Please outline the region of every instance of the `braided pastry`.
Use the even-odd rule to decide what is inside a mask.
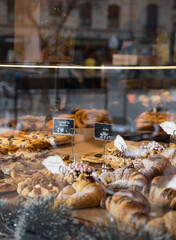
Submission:
[[[134,167],[135,166],[125,166],[127,167],[117,169],[116,171],[112,172],[105,172],[100,175],[99,178],[104,185],[107,186],[108,189],[113,190],[125,189],[138,190],[142,190],[142,189],[146,184],[147,186],[147,180],[144,175],[143,175],[137,171]]]
[[[126,227],[127,225],[137,229],[142,226],[148,221],[149,217],[150,210],[150,206],[147,200],[143,195],[138,192],[130,191],[124,191],[124,190],[116,193],[112,196],[106,198],[102,198],[100,206],[109,210],[112,215],[117,219],[117,224],[121,227]]]
[[[171,175],[173,176],[162,176],[156,177],[153,179],[149,193],[149,201],[156,207],[162,207],[163,209],[167,208],[176,209],[176,175]]]
[[[56,208],[60,206],[62,200],[63,198],[63,205],[70,208],[77,208],[94,207],[99,206],[101,200],[104,195],[105,197],[105,193],[99,185],[98,183],[95,183],[93,178],[91,177],[84,177],[84,179],[80,179],[82,180],[76,182],[71,185],[65,187],[60,193],[55,201],[54,207]]]

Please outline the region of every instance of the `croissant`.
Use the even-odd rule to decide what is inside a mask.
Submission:
[[[176,211],[169,211],[162,217],[153,219],[149,221],[146,227],[146,231],[152,236],[152,239],[174,239],[172,240],[176,239]]]
[[[164,154],[164,156],[168,157],[171,163],[175,168],[176,166],[176,148],[168,148],[170,149],[166,149],[163,154]]]
[[[163,209],[167,208],[176,209],[176,175],[171,175],[173,176],[164,176],[156,177],[153,179],[149,193],[149,200],[153,206],[154,205],[156,207],[162,207]]]
[[[112,196],[107,197],[102,199],[101,202],[100,207],[105,208],[110,211],[110,212],[117,220],[117,224],[124,227],[128,225],[136,229],[137,229],[146,224],[149,219],[150,207],[150,206],[147,200],[143,195],[138,192],[131,191],[127,191],[123,190],[116,193]]]
[[[112,172],[105,172],[100,175],[99,178],[104,185],[109,189],[112,190],[126,189],[135,190],[142,190],[142,189],[146,184],[147,186],[147,180],[144,175],[143,175],[137,171],[134,167],[135,166],[125,166],[127,167],[117,169],[116,171]]]
[[[82,180],[76,182],[71,185],[65,187],[60,193],[55,201],[54,208],[56,208],[60,206],[62,200],[64,202],[62,202],[65,207],[72,208],[77,208],[94,207],[99,206],[100,202],[100,201],[105,194],[104,190],[99,186],[99,184],[94,182],[92,177],[84,177],[84,179],[80,179]]]
[[[171,175],[175,173],[175,169],[174,168],[170,162],[169,159],[162,155],[156,154],[147,159],[143,159],[142,161],[134,162],[134,165],[135,169],[145,176],[148,181],[151,181],[154,177],[164,175]]]

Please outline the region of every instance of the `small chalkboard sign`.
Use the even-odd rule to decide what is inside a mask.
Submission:
[[[112,124],[96,123],[95,122],[94,129],[94,137],[97,141],[98,140],[113,141],[115,138],[115,134],[113,132],[113,126]]]
[[[74,119],[66,119],[58,118],[54,118],[53,121],[53,134],[64,135],[74,135]]]

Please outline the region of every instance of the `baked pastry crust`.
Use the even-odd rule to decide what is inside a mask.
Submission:
[[[47,148],[49,145],[49,143],[43,140],[33,139],[29,139],[21,137],[15,137],[17,138],[11,137],[7,137],[3,136],[5,137],[0,137],[0,147],[3,147],[1,148],[8,146],[15,146],[19,148],[29,148],[34,149],[43,148]]]
[[[45,167],[42,165],[42,161],[46,158],[50,156],[55,156],[56,154],[54,151],[50,150],[42,149],[33,151],[32,149],[20,149],[16,152],[2,157],[1,156],[0,169],[3,173],[8,175],[11,174],[12,170],[27,170],[25,171],[33,170],[37,170],[42,169]],[[69,155],[61,154],[58,153],[58,154],[62,159],[66,161],[69,160]]]
[[[0,193],[4,193],[9,192],[16,191],[17,187],[17,185],[15,181],[11,178],[3,178],[5,179],[0,179]]]
[[[91,153],[86,153],[82,155],[81,160],[84,161],[94,163],[102,163],[104,162],[104,158],[103,153],[95,152],[89,152]]]
[[[53,146],[54,145],[60,145],[64,144],[71,143],[71,136],[63,135],[53,135],[51,131],[47,131],[45,130],[44,132],[44,130],[40,132],[39,131],[27,133],[22,133],[22,136],[25,138],[29,139],[33,139],[45,141],[49,144]]]

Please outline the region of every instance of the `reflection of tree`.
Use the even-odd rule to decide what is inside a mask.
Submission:
[[[44,54],[48,55],[51,50],[51,42],[53,42],[54,48],[52,49],[56,54],[59,43],[60,38],[61,40],[61,30],[62,30],[65,23],[70,15],[72,11],[77,5],[79,1],[80,0],[69,0],[67,1],[67,5],[64,12],[62,11],[63,12],[59,15],[59,19],[57,15],[53,16],[52,19],[45,27],[41,28],[40,23],[36,21],[36,20],[33,14],[33,11],[42,4],[51,4],[52,0],[51,1],[41,0],[38,0],[34,1],[26,1],[26,5],[25,9],[26,11],[26,15],[30,21],[37,31],[39,35],[41,50]],[[61,2],[65,2],[63,1],[58,1],[58,3]]]

